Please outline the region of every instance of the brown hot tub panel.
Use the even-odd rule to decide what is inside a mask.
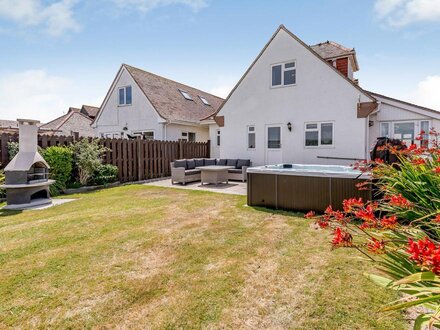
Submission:
[[[306,212],[312,210],[318,212],[323,212],[329,204],[335,209],[342,209],[342,200],[353,197],[362,197],[363,200],[371,200],[371,191],[364,190],[360,191],[356,186],[357,183],[365,181],[365,179],[348,178],[344,178],[325,176],[312,176],[290,175],[279,173],[248,173],[248,205],[253,206],[259,206],[271,208]]]

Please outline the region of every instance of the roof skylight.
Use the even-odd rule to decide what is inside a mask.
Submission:
[[[199,96],[200,99],[205,105],[210,106],[210,104],[208,100],[204,97],[203,96]]]
[[[193,99],[189,93],[182,90],[179,90],[183,97],[188,100],[192,100],[193,102]]]

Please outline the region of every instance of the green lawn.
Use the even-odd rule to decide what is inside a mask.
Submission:
[[[330,233],[312,228],[309,221],[293,214],[279,213],[244,206],[246,197],[202,192],[132,185],[73,196],[79,200],[45,210],[10,213],[0,210],[0,327],[41,328],[241,328],[346,329],[404,329],[409,327],[401,314],[382,315],[375,313],[381,305],[395,298],[394,292],[383,291],[361,275],[368,268],[354,251],[343,249],[331,251],[328,242]]]

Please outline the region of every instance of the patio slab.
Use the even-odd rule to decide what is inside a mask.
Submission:
[[[207,184],[201,185],[201,182],[192,182],[185,185],[179,183],[175,184],[171,184],[171,178],[160,180],[152,182],[145,183],[145,185],[154,186],[173,188],[194,190],[209,191],[219,193],[241,195],[247,195],[247,187],[246,182],[231,181],[230,180],[228,184],[224,183],[218,184],[219,185]]]

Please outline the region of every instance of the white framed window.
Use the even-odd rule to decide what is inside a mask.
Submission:
[[[334,122],[310,122],[305,124],[305,138],[304,147],[332,147],[334,144]]]
[[[256,133],[255,126],[248,126],[247,129],[247,139],[248,149],[255,149],[256,147]]]
[[[180,140],[190,142],[196,142],[196,133],[192,132],[182,132]]]
[[[190,100],[193,101],[193,99],[189,93],[183,90],[180,90],[179,88],[179,90],[182,95],[186,100]]]
[[[294,85],[296,84],[296,61],[287,61],[289,62],[275,64],[271,65],[271,87],[278,87]]]
[[[132,87],[130,86],[126,86],[124,87],[120,87],[118,90],[118,105],[131,105],[132,103]]]
[[[220,129],[217,129],[216,132],[216,145],[219,146],[220,146],[220,137],[221,139],[220,133]]]
[[[208,100],[204,97],[203,96],[199,96],[199,98],[205,105],[210,106],[211,106],[211,105]]]
[[[267,129],[267,148],[270,149],[281,149],[281,127],[279,126],[268,126]]]
[[[412,144],[416,143],[418,137],[423,130],[426,133],[421,135],[422,138],[419,142],[421,146],[428,146],[429,142],[429,133],[431,122],[428,120],[414,120],[412,121],[400,121],[380,122],[380,133],[381,137],[387,137],[397,139],[402,141],[408,146]]]
[[[133,135],[137,136],[141,136],[143,140],[154,140],[154,131],[150,130],[148,131],[139,131],[133,132]]]

